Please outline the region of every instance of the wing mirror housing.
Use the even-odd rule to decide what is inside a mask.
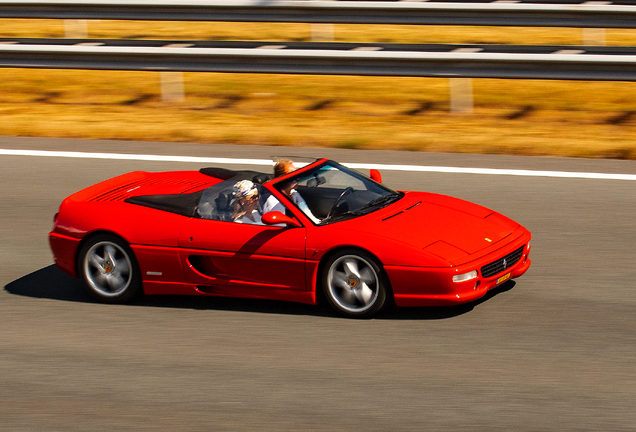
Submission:
[[[278,211],[273,211],[266,213],[262,216],[261,220],[264,224],[269,225],[276,225],[285,224],[286,226],[290,226],[298,228],[302,226],[299,221],[293,218],[289,217]]]
[[[380,172],[376,169],[371,169],[370,172],[370,178],[378,183],[382,183],[382,177]]]

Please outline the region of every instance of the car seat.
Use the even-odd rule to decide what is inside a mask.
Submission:
[[[229,189],[220,192],[218,196],[214,199],[215,203],[215,210],[213,218],[218,220],[227,221],[232,221],[231,215],[232,211],[231,205],[232,195],[232,191]]]

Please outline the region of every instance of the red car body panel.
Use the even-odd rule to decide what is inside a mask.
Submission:
[[[432,193],[406,192],[402,198],[386,207],[362,216],[325,225],[314,225],[297,207],[289,206],[289,210],[303,226],[296,228],[241,224],[191,217],[127,202],[126,198],[151,195],[179,195],[202,191],[222,180],[194,171],[160,173],[134,172],[108,180],[75,193],[63,200],[49,239],[56,265],[71,276],[78,277],[76,265],[82,242],[94,233],[106,232],[116,234],[131,246],[140,269],[145,293],[229,296],[293,301],[314,304],[316,300],[316,288],[319,284],[321,264],[332,254],[344,248],[362,249],[376,257],[385,270],[395,302],[399,306],[432,306],[458,304],[477,300],[498,284],[525,274],[530,265],[530,232],[516,222],[487,208],[462,200]],[[515,264],[487,277],[482,276],[482,267],[521,249],[523,254]],[[264,188],[284,202],[285,198],[274,186],[285,177],[264,183]],[[477,270],[477,277],[461,282],[453,282],[453,276]]]

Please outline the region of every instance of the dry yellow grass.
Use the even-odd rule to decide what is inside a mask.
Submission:
[[[636,84],[624,82],[586,82],[473,79],[475,110],[470,116],[449,113],[448,79],[413,78],[185,73],[186,102],[182,103],[161,102],[159,73],[55,70],[0,69],[0,135],[161,141],[412,150],[427,151],[636,158]],[[337,41],[449,43],[486,43],[581,44],[581,29],[526,29],[461,27],[367,26],[335,25],[334,34]],[[119,38],[311,40],[311,27],[306,24],[265,24],[92,21],[88,23],[89,37]],[[64,37],[63,21],[0,20],[0,37]],[[631,30],[606,30],[606,40],[608,45],[635,45],[636,32]]]

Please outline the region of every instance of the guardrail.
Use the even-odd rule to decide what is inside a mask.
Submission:
[[[573,27],[606,28],[636,28],[636,5],[608,4],[601,2],[587,2],[579,4],[520,3],[506,2],[483,3],[392,1],[339,1],[187,0],[183,1],[167,0],[30,0],[16,1],[0,0],[0,18],[108,19],[145,20],[227,21],[379,24],[481,25],[498,26]]]
[[[507,53],[467,52],[461,49],[453,52],[399,51],[374,51],[364,46],[362,50],[320,49],[320,44],[311,44],[315,49],[288,49],[281,45],[275,46],[267,45],[256,48],[208,48],[164,46],[90,46],[103,43],[87,40],[75,45],[64,45],[0,44],[0,67],[33,68],[63,68],[117,70],[176,71],[256,73],[317,74],[383,76],[505,78],[636,81],[636,55],[622,53],[606,54],[586,54],[580,51],[562,51],[550,54],[536,53]]]
[[[587,2],[579,4],[494,2],[490,3],[464,2],[370,1],[206,0],[0,0],[0,18],[44,18],[65,19],[69,23],[78,23],[79,31],[67,30],[67,36],[74,33],[83,39],[75,41],[77,45],[49,43],[45,45],[34,43],[0,44],[0,67],[107,69],[161,71],[162,75],[162,95],[168,100],[183,100],[183,83],[181,75],[168,73],[179,71],[407,76],[458,78],[508,78],[636,81],[636,55],[629,53],[586,53],[586,47],[578,47],[552,54],[525,52],[516,53],[468,52],[416,52],[405,50],[334,49],[315,47],[311,49],[275,49],[271,46],[259,49],[227,48],[120,46],[86,46],[100,44],[86,38],[85,19],[169,20],[378,24],[412,24],[582,27],[596,41],[605,37],[596,35],[598,28],[636,28],[636,4],[607,4],[603,2]],[[473,110],[470,80],[451,80],[451,107],[464,105],[461,111]]]

